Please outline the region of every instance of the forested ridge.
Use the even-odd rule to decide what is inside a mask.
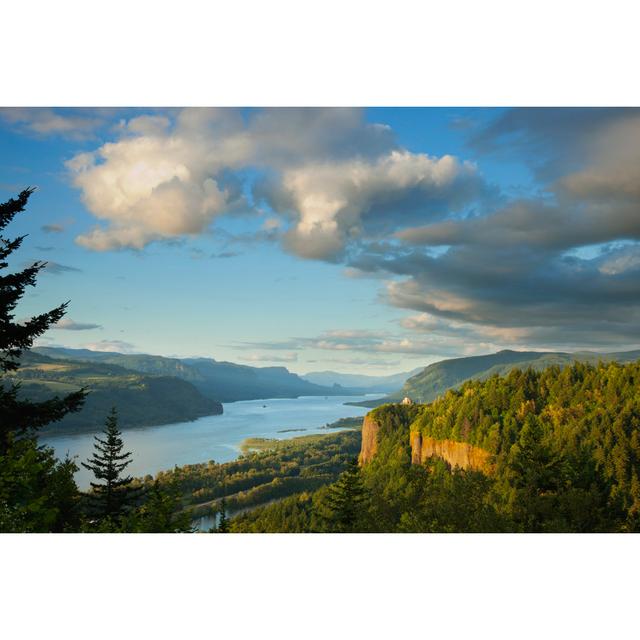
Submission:
[[[369,414],[379,427],[377,452],[373,459],[359,470],[367,495],[352,531],[413,531],[618,532],[640,531],[640,363],[591,365],[578,363],[566,367],[552,366],[542,371],[513,369],[508,375],[467,383],[459,390],[449,392],[429,405],[384,405]],[[330,520],[319,518],[329,487],[248,513],[232,521],[232,531],[292,530],[286,519],[294,518],[298,530],[332,531]],[[423,465],[411,464],[410,433],[418,432],[437,439],[471,443],[491,453],[493,464],[491,473],[451,467],[444,461],[433,457]]]
[[[252,507],[304,491],[314,490],[337,479],[349,460],[355,456],[360,446],[360,431],[351,430],[323,435],[304,436],[285,440],[271,440],[261,443],[265,450],[246,454],[233,461],[224,463],[209,462],[182,466],[156,474],[155,478],[148,476],[141,481],[148,486],[156,480],[163,486],[171,487],[181,498],[181,505],[194,518],[215,513],[219,510],[221,499],[225,498],[226,506],[231,514],[235,511]]]

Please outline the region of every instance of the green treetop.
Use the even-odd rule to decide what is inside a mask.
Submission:
[[[323,505],[326,511],[325,518],[328,522],[330,529],[339,532],[350,532],[358,530],[366,497],[366,491],[362,481],[360,469],[355,457],[336,482],[330,486]]]
[[[95,436],[94,452],[91,458],[86,462],[81,462],[82,466],[91,471],[99,482],[91,482],[92,492],[88,494],[91,512],[99,518],[115,521],[125,514],[132,505],[140,491],[131,485],[133,479],[130,475],[123,476],[123,471],[131,462],[131,452],[123,452],[124,443],[118,428],[116,411],[114,407],[106,420],[103,439]]]
[[[77,468],[72,460],[58,461],[52,449],[38,446],[36,435],[37,429],[63,418],[67,413],[80,410],[86,394],[83,390],[72,393],[62,398],[56,397],[43,402],[30,402],[19,397],[19,385],[14,383],[10,374],[20,367],[20,355],[33,346],[33,341],[64,316],[68,302],[25,321],[15,321],[16,309],[28,287],[35,286],[38,273],[46,266],[46,262],[36,262],[20,271],[5,274],[9,265],[8,258],[20,248],[26,236],[9,239],[0,234],[0,531],[26,532],[65,531],[78,527],[78,491],[72,476]],[[0,233],[24,209],[34,189],[27,188],[16,197],[0,204]]]

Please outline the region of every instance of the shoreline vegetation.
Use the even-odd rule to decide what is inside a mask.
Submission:
[[[222,500],[225,500],[228,514],[233,517],[241,510],[245,511],[263,506],[273,501],[303,492],[313,491],[336,480],[352,458],[357,456],[360,446],[360,429],[346,429],[334,433],[300,436],[283,440],[259,438],[247,438],[244,442],[244,453],[235,460],[224,463],[209,462],[185,465],[136,479],[137,486],[151,486],[156,481],[179,496],[181,508],[193,521],[205,516],[215,516],[220,510]]]

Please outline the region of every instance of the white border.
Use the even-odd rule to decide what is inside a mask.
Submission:
[[[3,628],[11,631],[6,638],[61,637],[76,639],[225,637],[278,639],[383,638],[431,637],[489,639],[592,638],[621,638],[637,628],[637,577],[640,566],[636,536],[542,535],[193,535],[84,535],[2,536],[3,566],[0,596],[3,606]]]
[[[637,81],[637,9],[632,2],[475,0],[442,2],[325,0],[321,3],[279,0],[224,3],[112,0],[108,2],[23,0],[2,6],[0,102],[3,106],[115,105],[453,105],[640,105],[640,85]],[[245,637],[276,638],[384,638],[422,637],[471,638],[622,637],[637,626],[638,536],[6,536],[0,536],[2,627],[4,637],[127,638]]]
[[[487,106],[502,105],[601,105],[638,106],[640,102],[637,74],[637,3],[626,0],[568,2],[495,0],[457,0],[433,2],[422,0],[325,0],[321,3],[292,0],[237,0],[233,2],[113,0],[102,2],[79,0],[23,0],[2,6],[0,49],[3,89],[0,102],[6,106],[150,106],[214,105],[218,106],[347,105]]]

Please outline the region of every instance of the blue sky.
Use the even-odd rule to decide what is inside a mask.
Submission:
[[[199,355],[261,366],[281,364],[297,372],[328,369],[379,374],[411,369],[447,357],[489,352],[501,348],[622,350],[637,347],[640,213],[640,116],[633,110],[379,108],[369,109],[228,110],[168,109],[3,109],[0,118],[0,198],[5,201],[27,186],[38,186],[25,213],[7,229],[10,235],[30,234],[11,266],[39,259],[50,265],[18,311],[24,318],[71,299],[66,320],[41,340],[45,344],[184,356]]]

